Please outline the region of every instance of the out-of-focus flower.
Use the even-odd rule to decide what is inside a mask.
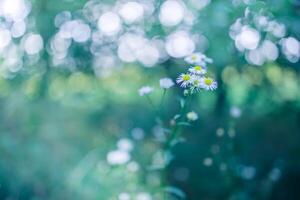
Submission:
[[[107,155],[107,162],[112,165],[121,165],[127,163],[131,158],[130,154],[126,151],[120,150],[113,150],[115,151],[110,151]]]
[[[139,164],[137,162],[133,161],[132,161],[128,163],[127,166],[128,171],[133,172],[135,172],[139,170]]]
[[[186,56],[190,54],[195,50],[196,46],[195,42],[189,32],[180,30],[170,34],[166,39],[165,48],[167,53],[172,57],[177,58],[181,58]]]
[[[159,84],[160,82],[160,87],[164,89],[168,89],[173,86],[174,86],[174,83],[172,79],[168,78],[162,78],[161,80],[160,78]]]
[[[142,193],[137,194],[136,199],[139,200],[152,200],[152,198],[150,194],[144,192]]]
[[[187,63],[195,65],[206,66],[207,63],[211,63],[214,61],[210,58],[209,58],[205,55],[199,52],[195,53],[194,53],[186,57],[185,60]]]
[[[154,90],[152,87],[148,86],[143,86],[143,87],[138,90],[140,91],[138,91],[140,96],[142,96],[146,95],[150,93]]]
[[[207,72],[206,67],[202,67],[198,65],[193,67],[192,67],[188,70],[192,73],[198,75],[203,75]]]
[[[253,50],[257,48],[259,44],[261,37],[259,31],[258,31],[255,29],[248,26],[243,26],[240,33],[236,36],[235,40],[235,44],[238,50],[243,51],[246,49],[247,50]]]
[[[196,112],[192,111],[190,112],[188,112],[187,115],[186,114],[188,120],[191,121],[196,121],[198,118],[198,114]]]
[[[208,167],[212,165],[213,163],[213,162],[212,158],[208,157],[203,160],[203,164]]]
[[[124,192],[122,194],[121,192],[118,196],[118,200],[130,200],[131,198],[129,194]]]
[[[120,139],[117,143],[117,145],[120,150],[129,152],[130,151],[133,149],[133,144],[131,140],[124,138],[122,139]]]
[[[115,35],[121,30],[122,26],[120,17],[115,13],[113,12],[106,12],[102,14],[98,20],[97,25],[100,31],[106,36],[111,36]]]
[[[185,14],[184,3],[180,1],[176,0],[167,0],[166,2],[165,0],[160,9],[159,18],[161,24],[167,27],[170,27],[178,25],[183,19]]]
[[[144,9],[142,5],[142,4],[132,1],[128,1],[130,2],[127,2],[123,5],[122,6],[119,11],[119,14],[127,24],[132,24],[132,23],[140,21],[143,17],[144,13]]]
[[[230,115],[235,118],[239,118],[241,116],[242,112],[240,108],[235,106],[231,107],[230,111]]]
[[[201,87],[205,89],[206,90],[215,90],[217,87],[217,82],[211,78],[207,77],[205,77],[201,79]]]
[[[185,88],[189,85],[190,85],[192,80],[192,76],[189,74],[182,74],[177,78],[176,82],[179,84],[180,84],[181,87]]]

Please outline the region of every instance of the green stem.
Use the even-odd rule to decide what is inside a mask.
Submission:
[[[163,92],[160,103],[160,107],[162,110],[163,103],[167,90],[165,89],[164,88]]]
[[[176,123],[174,128],[173,129],[169,138],[166,143],[165,148],[167,150],[169,150],[171,147],[172,142],[176,139],[181,135],[181,127]],[[185,121],[183,122],[187,121],[184,119],[186,118],[185,116],[186,110],[190,101],[188,101],[189,99],[187,95],[184,99],[184,105],[181,107],[180,112],[180,116],[179,120],[180,122]]]
[[[164,110],[163,105],[167,90],[165,89],[164,88],[163,93],[161,97],[160,103],[158,108],[158,112],[159,116],[161,119],[162,120],[164,120]]]
[[[172,130],[170,137],[167,140],[163,147],[163,152],[165,153],[171,150],[172,144],[173,141],[180,136],[182,131],[181,132],[181,127],[176,123],[173,129]],[[189,98],[185,97],[184,101],[184,105],[182,106],[181,107],[180,112],[180,116],[179,120],[181,121],[185,120],[186,117],[185,116],[186,111],[189,101],[186,100]],[[162,187],[165,188],[163,187],[167,186],[167,171],[165,168],[162,172]],[[167,192],[165,191],[163,191],[163,195],[165,200],[167,199]]]
[[[149,101],[149,103],[154,110],[154,111],[156,114],[159,121],[161,121],[160,116],[159,110],[157,108],[152,100],[149,95],[145,95],[147,100]]]
[[[145,95],[146,99],[148,100],[150,104],[153,108],[155,111],[156,109],[156,108],[153,102],[149,96],[150,95]]]

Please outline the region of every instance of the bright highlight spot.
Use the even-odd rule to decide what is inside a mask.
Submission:
[[[130,159],[131,158],[130,154],[126,151],[118,150],[113,150],[115,151],[110,151],[107,155],[107,162],[112,165],[121,165],[127,163]]]
[[[118,15],[112,12],[106,12],[99,18],[98,23],[98,27],[101,32],[105,35],[107,36],[111,36],[117,34],[121,29],[121,21]]]
[[[243,51],[245,49],[252,50],[256,49],[259,43],[260,39],[260,35],[258,31],[254,29],[247,26],[244,26],[241,31],[237,36],[235,40],[235,43],[237,47],[240,51]]]
[[[125,23],[130,24],[139,21],[141,19],[142,19],[144,13],[144,9],[142,5],[140,3],[136,2],[128,2],[124,4],[119,11],[119,15],[122,17],[125,22]]]
[[[172,26],[178,25],[182,20],[184,16],[184,11],[183,2],[175,0],[167,0],[162,4],[159,15],[159,19],[162,25],[169,27]]]
[[[32,55],[39,53],[43,48],[43,41],[42,37],[38,34],[30,34],[25,40],[24,44],[24,48],[27,54]]]
[[[168,36],[165,46],[167,53],[171,56],[176,58],[180,58],[188,55],[192,53],[195,49],[195,44],[191,37],[187,32],[183,31],[178,31]]]
[[[9,30],[0,28],[0,49],[1,49],[7,46],[11,41],[11,35]]]

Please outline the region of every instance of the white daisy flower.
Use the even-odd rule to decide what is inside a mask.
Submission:
[[[202,87],[201,88],[202,84],[202,78],[201,76],[193,75],[191,77],[191,87],[192,91],[196,90],[197,91],[201,89]]]
[[[192,80],[192,76],[189,74],[181,74],[177,79],[176,81],[179,85],[180,84],[181,87],[185,88],[190,85]]]
[[[201,87],[205,89],[206,90],[215,90],[217,87],[218,86],[216,81],[211,78],[207,77],[205,77],[201,79]]]
[[[202,67],[198,65],[195,66],[190,68],[189,67],[189,71],[194,74],[199,75],[203,75],[207,72],[206,67]]]
[[[186,62],[194,65],[206,66],[207,63],[211,63],[214,61],[210,58],[206,57],[207,56],[199,52],[196,53],[194,53],[186,57],[185,60]]]
[[[198,114],[196,112],[192,111],[190,112],[188,112],[187,115],[186,114],[188,120],[191,121],[196,121],[198,118]]]
[[[138,90],[140,91],[138,91],[140,96],[142,96],[146,95],[150,93],[154,90],[152,87],[148,86],[143,86],[143,87]]]
[[[174,83],[172,79],[170,78],[162,78],[161,80],[160,78],[159,84],[160,82],[160,87],[164,89],[168,89],[173,86],[174,86]]]

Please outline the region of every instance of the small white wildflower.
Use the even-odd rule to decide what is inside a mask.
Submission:
[[[227,169],[227,164],[223,163],[221,163],[220,166],[220,170],[222,171],[226,171]]]
[[[229,131],[228,129],[228,135],[230,138],[234,138],[236,134],[234,129],[230,129]]]
[[[168,78],[162,78],[161,80],[160,78],[159,84],[160,82],[160,87],[164,89],[168,89],[173,86],[174,86],[174,83],[172,79]]]
[[[131,161],[131,162],[127,164],[127,167],[128,171],[133,172],[135,172],[139,170],[139,164],[137,162],[133,161]]]
[[[134,128],[131,132],[132,138],[136,140],[142,140],[143,139],[145,134],[144,130],[138,127]]]
[[[118,197],[118,200],[130,200],[131,199],[129,194],[124,192],[122,193],[120,193]]]
[[[176,81],[179,85],[180,84],[181,87],[185,88],[190,85],[192,80],[192,76],[189,74],[181,74],[177,79]]]
[[[203,160],[203,164],[208,167],[212,165],[213,163],[213,162],[212,158],[208,157]]]
[[[280,169],[278,168],[273,168],[269,174],[269,179],[273,180],[271,181],[276,181],[281,177],[282,173]]]
[[[150,93],[154,90],[152,87],[148,86],[143,86],[143,87],[138,90],[140,91],[138,91],[140,96],[142,96],[146,95]]]
[[[152,198],[150,194],[143,192],[142,193],[138,193],[136,197],[137,200],[152,200]]]
[[[231,107],[230,111],[230,115],[235,118],[239,118],[241,116],[242,112],[240,108],[235,106]]]
[[[202,78],[201,83],[201,87],[205,89],[206,90],[215,90],[217,87],[218,86],[216,81],[211,78],[207,77],[203,77],[205,78]]]
[[[212,59],[207,57],[203,54],[199,52],[195,52],[197,53],[194,53],[186,57],[185,60],[187,63],[195,65],[206,66],[207,63],[212,63],[213,61]]]
[[[250,180],[254,178],[256,173],[256,168],[252,166],[245,166],[241,167],[241,169],[240,176],[245,179],[248,180]]]
[[[112,165],[121,165],[127,163],[131,158],[130,154],[128,152],[120,150],[113,150],[115,151],[110,151],[107,155],[107,162]]]
[[[225,131],[224,130],[223,128],[218,128],[216,132],[216,134],[218,137],[222,137],[223,136]]]
[[[119,148],[120,150],[130,152],[133,148],[133,144],[131,140],[130,139],[122,138],[124,139],[120,139],[117,143],[118,150]]]
[[[193,67],[192,66],[189,70],[192,74],[201,75],[207,74],[206,73],[207,71],[205,67],[202,67],[198,65]]]
[[[187,115],[186,114],[188,120],[191,121],[196,121],[198,118],[198,114],[196,112],[192,111],[190,112],[188,112]]]

